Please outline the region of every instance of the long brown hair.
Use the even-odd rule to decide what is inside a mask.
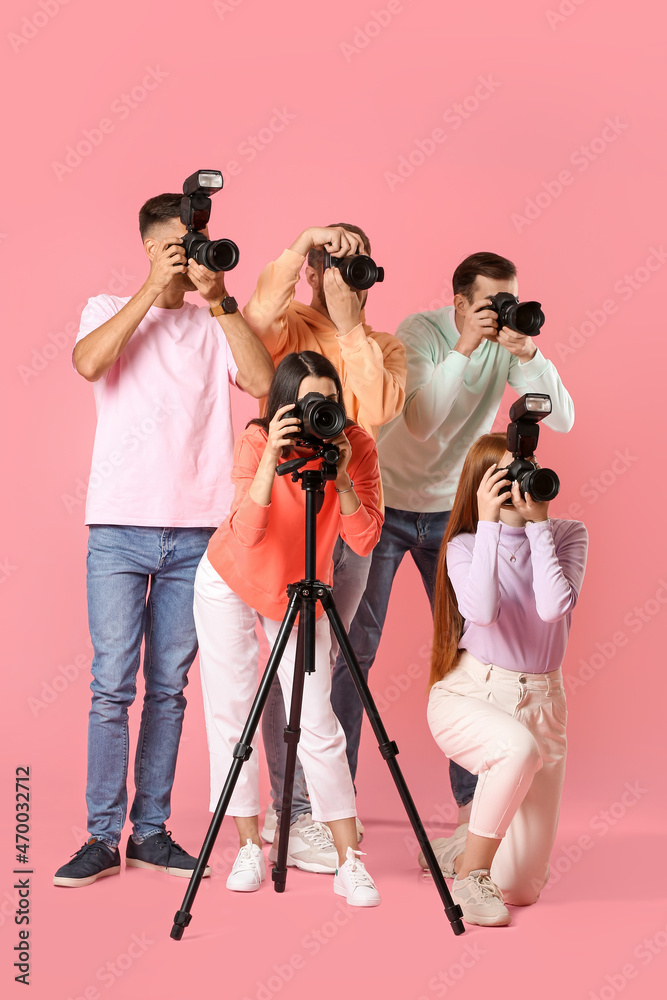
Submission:
[[[440,549],[436,581],[434,616],[434,633],[431,660],[430,686],[440,680],[455,667],[458,657],[458,644],[462,634],[464,621],[459,611],[455,593],[447,572],[446,553],[448,542],[460,533],[475,533],[478,525],[477,491],[484,474],[491,465],[499,462],[506,449],[506,436],[503,432],[480,436],[472,446],[466,456],[447,528]]]

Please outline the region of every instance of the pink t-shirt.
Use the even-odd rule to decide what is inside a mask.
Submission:
[[[217,321],[204,309],[186,301],[180,309],[150,308],[113,367],[93,385],[98,418],[86,506],[86,524],[120,524],[140,526],[181,527],[218,526],[228,514],[235,491],[230,476],[234,459],[229,385],[235,383],[237,368],[230,348]],[[115,315],[130,299],[104,294],[90,298],[82,313],[77,342]]]

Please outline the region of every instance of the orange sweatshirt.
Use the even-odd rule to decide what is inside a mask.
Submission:
[[[310,350],[324,355],[336,367],[342,382],[344,403],[348,416],[377,439],[378,428],[402,413],[404,403],[407,366],[404,345],[390,334],[376,332],[363,322],[343,336],[339,336],[333,323],[315,309],[294,299],[295,288],[306,257],[287,248],[276,261],[270,263],[260,274],[256,289],[244,310],[246,320],[255,333],[263,340],[276,366],[288,353]],[[265,399],[260,404],[260,413],[265,413]]]
[[[235,494],[229,516],[210,539],[207,554],[212,565],[226,583],[250,606],[269,619],[281,621],[288,606],[287,584],[303,579],[305,568],[305,491],[288,476],[274,478],[270,504],[263,506],[257,504],[248,494],[266,445],[267,433],[257,425],[251,425],[236,440],[232,478],[235,485]],[[317,577],[324,583],[331,584],[333,573],[333,550],[339,534],[358,555],[368,555],[379,539],[383,518],[379,505],[380,476],[375,445],[371,436],[357,426],[351,425],[345,430],[353,452],[347,468],[361,505],[353,514],[342,516],[333,480],[325,482],[323,503],[317,518]],[[307,463],[304,468],[319,468],[319,462]],[[319,604],[316,613],[318,617],[324,612]]]

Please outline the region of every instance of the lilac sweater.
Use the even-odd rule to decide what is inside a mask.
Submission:
[[[465,533],[454,537],[448,544],[446,556],[447,568],[465,624],[459,648],[467,650],[480,661],[523,673],[544,673],[556,670],[563,662],[573,609],[577,601],[585,570],[588,540],[587,530],[580,521],[555,519],[518,528],[498,522],[480,521],[475,535]]]

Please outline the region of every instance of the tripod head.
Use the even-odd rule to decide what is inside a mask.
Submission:
[[[319,493],[323,491],[324,482],[328,480],[335,480],[337,475],[337,465],[340,455],[339,449],[335,444],[323,443],[321,448],[309,456],[301,457],[287,461],[278,465],[276,469],[277,475],[283,476],[291,473],[293,482],[301,481],[303,490],[317,489]],[[308,463],[320,459],[322,463],[319,470],[308,470],[302,474],[298,470]]]

